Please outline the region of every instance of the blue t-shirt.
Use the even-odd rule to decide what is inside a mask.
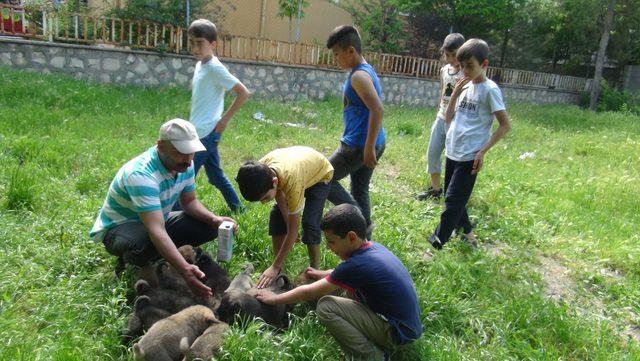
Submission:
[[[405,267],[397,257],[381,244],[373,242],[367,242],[349,258],[337,266],[330,275],[326,277],[327,281],[355,294],[360,302],[367,306],[374,312],[384,317],[395,330],[395,339],[398,344],[404,344],[419,338],[423,331],[420,316],[420,310],[416,291],[410,275]]]
[[[375,89],[379,98],[382,99],[382,95],[380,83],[376,73],[373,67],[367,63],[363,63],[353,68],[344,86],[343,95],[343,120],[345,127],[341,141],[350,147],[361,148],[365,146],[367,136],[369,121],[369,110],[351,86],[351,78],[354,72],[361,70],[367,72],[371,78]],[[383,126],[381,126],[376,142],[376,147],[381,146],[385,143],[385,131]]]

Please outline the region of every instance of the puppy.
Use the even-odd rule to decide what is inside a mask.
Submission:
[[[181,298],[190,300],[192,305],[195,304],[205,305],[215,311],[219,307],[221,299],[221,295],[204,296],[200,296],[193,293],[182,276],[172,266],[166,263],[158,267],[157,275],[161,287],[166,291]]]
[[[185,309],[175,314],[155,323],[133,348],[134,360],[159,361],[181,360],[182,354],[180,347],[180,343],[183,338],[186,338],[186,342],[190,344],[210,326],[217,321],[212,311],[207,307],[200,305],[196,305]]]
[[[129,318],[127,329],[123,332],[122,343],[127,344],[147,330],[155,323],[171,315],[170,313],[158,307],[153,306],[149,297],[144,295],[136,298],[134,306],[134,311]]]
[[[229,287],[222,296],[222,300],[218,312],[220,319],[228,323],[233,323],[235,314],[239,314],[242,317],[259,317],[272,326],[283,329],[288,327],[289,323],[287,315],[290,306],[286,305],[269,305],[259,302],[255,297],[257,290],[252,283],[249,275],[253,270],[253,266],[248,265],[245,270],[233,279]],[[293,288],[285,275],[279,275],[276,279],[267,289],[277,294],[285,292]]]
[[[200,336],[189,346],[187,337],[181,338],[180,346],[181,350],[185,357],[182,361],[190,361],[195,359],[204,360],[210,360],[222,346],[224,338],[225,331],[229,328],[229,324],[219,321],[217,321],[206,329],[202,335]]]
[[[140,280],[134,285],[137,295],[144,295],[149,297],[151,305],[162,309],[172,314],[180,311],[190,306],[199,304],[198,300],[188,291],[177,291],[173,289],[151,287],[145,280]]]

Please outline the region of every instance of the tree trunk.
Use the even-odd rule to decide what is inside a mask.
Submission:
[[[602,74],[604,63],[606,50],[610,35],[612,24],[616,0],[610,0],[605,17],[602,36],[600,40],[599,47],[596,59],[595,68],[592,87],[590,101],[590,109],[595,110],[598,98],[600,94],[600,83],[602,79]]]
[[[510,31],[509,29],[505,29],[503,42],[501,52],[500,64],[499,67],[504,67],[504,62],[506,55],[506,50],[508,42]]]

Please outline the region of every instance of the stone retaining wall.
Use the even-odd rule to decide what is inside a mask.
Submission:
[[[106,83],[125,83],[146,86],[171,85],[178,86],[189,86],[195,63],[194,58],[189,56],[117,49],[104,47],[41,42],[10,38],[0,38],[0,65],[9,66],[16,69],[45,73],[64,73],[79,79],[83,79]],[[286,101],[309,99],[323,99],[329,96],[339,97],[347,74],[343,71],[230,59],[221,59],[244,84],[258,96]],[[413,106],[437,106],[439,83],[433,80],[398,76],[380,76],[383,89],[383,103],[388,104],[403,104]],[[577,104],[579,95],[575,92],[501,85],[506,102],[522,102],[540,104]]]

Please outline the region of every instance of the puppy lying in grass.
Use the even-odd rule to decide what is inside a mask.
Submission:
[[[123,344],[127,344],[147,330],[155,323],[171,315],[170,313],[161,308],[153,306],[149,297],[143,295],[136,298],[134,306],[134,311],[129,318],[127,330],[123,333],[122,342]]]
[[[175,314],[155,323],[133,348],[134,360],[157,361],[165,361],[180,360],[183,354],[180,348],[181,339],[186,338],[186,343],[190,345],[198,337],[211,325],[218,322],[214,315],[212,310],[202,305],[196,305],[187,308]]]
[[[188,263],[197,265],[201,271],[205,274],[204,284],[211,288],[213,295],[221,295],[230,286],[230,280],[228,274],[218,263],[214,261],[212,255],[199,247],[193,247],[189,245],[181,247],[178,249]]]
[[[183,361],[200,360],[210,360],[222,346],[224,339],[224,332],[229,328],[229,324],[219,321],[217,321],[206,329],[202,335],[200,336],[190,345],[187,337],[182,337],[180,344],[180,348],[185,357]]]
[[[221,304],[217,311],[222,321],[229,323],[233,323],[235,314],[239,314],[242,317],[260,317],[267,323],[277,328],[284,329],[288,327],[289,323],[287,314],[290,306],[286,305],[269,305],[259,302],[255,297],[257,289],[252,282],[250,276],[254,269],[252,265],[248,263],[243,271],[234,278],[228,288],[223,294]],[[273,283],[267,289],[277,294],[285,292],[293,288],[285,275],[279,275]]]

